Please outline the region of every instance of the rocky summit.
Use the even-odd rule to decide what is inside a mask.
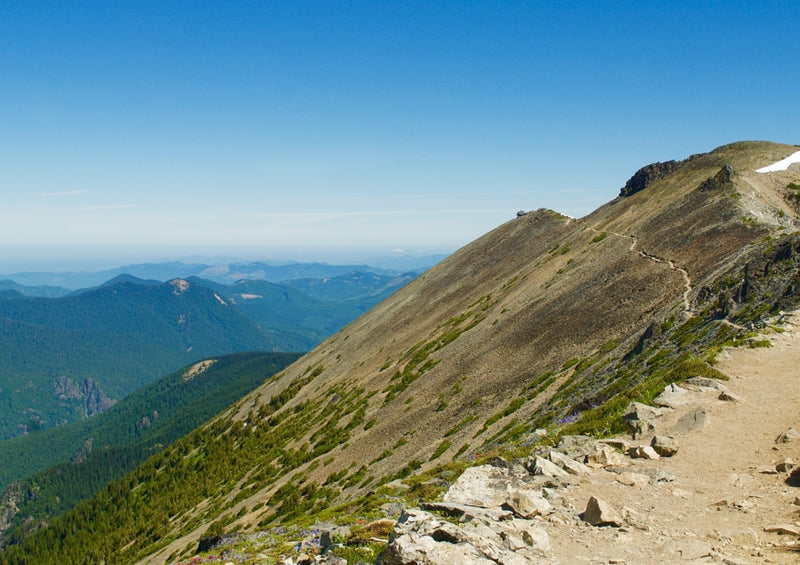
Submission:
[[[795,347],[792,312],[800,306],[799,164],[757,172],[798,152],[798,147],[766,142],[739,142],[684,159],[649,166],[634,174],[616,198],[582,219],[542,209],[520,214],[427,271],[203,427],[185,437],[84,506],[5,551],[10,563],[47,562],[56,555],[83,556],[86,562],[186,563],[192,558],[235,562],[237,554],[259,563],[514,563],[793,562],[795,542],[791,466],[800,456],[794,443],[774,443],[777,436],[795,426],[796,369],[789,365],[762,379],[740,354],[769,356],[778,340],[786,352]]]

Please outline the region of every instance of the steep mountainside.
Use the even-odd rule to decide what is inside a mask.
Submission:
[[[715,347],[746,335],[748,327],[800,302],[800,236],[796,235],[800,167],[762,174],[754,171],[797,152],[798,147],[762,142],[739,142],[634,176],[619,197],[577,221],[545,209],[519,216],[470,244],[410,283],[208,424],[149,461],[90,503],[82,506],[5,555],[9,562],[53,562],[64,555],[77,562],[163,562],[196,552],[199,539],[224,531],[252,531],[304,516],[334,517],[357,511],[347,506],[321,514],[333,505],[361,498],[358,508],[376,509],[401,490],[393,480],[428,471],[442,481],[478,457],[503,450],[523,456],[541,436],[533,432],[541,427],[574,432],[608,433],[620,430],[620,413],[631,400],[647,401],[667,383],[710,373]],[[435,486],[418,485],[405,499],[435,494]],[[450,465],[436,475],[439,464]]]

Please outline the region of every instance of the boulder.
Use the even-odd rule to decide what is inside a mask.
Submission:
[[[743,398],[736,394],[729,391],[722,391],[718,397],[718,399],[722,401],[735,402],[742,402]]]
[[[676,454],[679,449],[679,444],[675,439],[667,436],[655,435],[651,442],[651,446],[655,451],[655,452],[662,457],[670,457]]]
[[[727,391],[727,387],[718,381],[713,379],[704,377],[696,376],[697,377],[692,377],[686,380],[686,383],[699,387],[704,388],[717,390],[721,392]]]
[[[577,476],[589,474],[593,471],[588,466],[557,451],[551,451],[549,454],[549,460],[568,473]]]
[[[542,491],[533,489],[520,489],[512,488],[509,493],[507,503],[512,509],[516,515],[522,518],[530,518],[536,516],[546,515],[552,511],[552,507],[548,500],[543,496]]]
[[[598,441],[592,438],[585,436],[574,435],[572,436],[563,436],[556,447],[557,451],[575,460],[583,459],[587,455],[597,450]]]
[[[591,467],[603,467],[611,465],[620,465],[623,461],[623,456],[607,445],[604,445],[593,453],[586,456],[586,464]]]
[[[443,502],[461,504],[486,508],[499,507],[506,503],[508,493],[507,486],[516,476],[510,469],[488,465],[467,468],[452,486],[448,489],[443,498]]]
[[[633,472],[623,472],[617,476],[616,480],[622,484],[629,486],[643,487],[650,484],[650,477],[645,474]]]
[[[792,471],[795,466],[793,459],[787,457],[776,465],[776,469],[778,472],[785,473]]]
[[[629,432],[635,439],[651,433],[654,433],[656,428],[655,421],[659,414],[656,408],[635,401],[630,403],[623,414],[624,419]]]
[[[655,398],[653,402],[656,406],[671,408],[676,408],[687,403],[688,401],[688,391],[673,383],[671,383],[665,387],[664,391]]]
[[[710,416],[704,408],[700,407],[696,407],[696,408],[685,414],[679,419],[673,428],[673,433],[685,433],[702,430],[710,423]]]
[[[604,501],[595,497],[591,497],[587,503],[587,507],[581,519],[594,526],[607,526],[620,527],[625,524],[620,514],[610,505]]]
[[[539,475],[549,477],[566,477],[570,475],[563,469],[554,463],[538,456],[534,458],[533,463],[528,465],[528,468],[533,475]]]
[[[639,459],[656,460],[660,458],[660,455],[656,452],[654,448],[650,446],[638,446],[630,449],[628,453],[630,457]]]
[[[772,533],[784,534],[794,536],[800,536],[800,529],[797,525],[791,524],[778,524],[764,527],[765,532]]]
[[[549,539],[544,531],[537,529],[533,522],[513,520],[499,522],[489,525],[482,523],[470,523],[459,527],[422,510],[407,510],[401,515],[381,560],[384,565],[449,565],[455,563],[469,565],[524,565],[540,561],[549,545]]]

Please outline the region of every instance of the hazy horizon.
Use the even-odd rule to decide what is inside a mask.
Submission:
[[[456,250],[439,248],[411,249],[391,249],[375,247],[349,248],[299,247],[279,249],[266,249],[262,247],[225,247],[179,246],[175,247],[145,246],[92,246],[70,245],[53,246],[35,245],[17,245],[13,246],[0,246],[0,275],[29,272],[101,271],[137,264],[178,262],[183,263],[220,265],[240,262],[244,263],[263,262],[279,265],[289,263],[326,263],[332,265],[365,264],[376,267],[393,269],[392,264],[401,265],[411,259],[446,256]]]

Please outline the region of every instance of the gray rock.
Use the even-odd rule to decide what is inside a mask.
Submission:
[[[603,445],[602,447],[593,453],[586,456],[586,464],[589,466],[603,467],[611,465],[620,465],[623,461],[623,456],[607,445]]]
[[[542,549],[550,545],[545,532],[538,532],[529,521],[508,520],[489,524],[472,522],[459,527],[422,510],[406,510],[400,518],[390,539],[382,560],[383,565],[449,565],[454,563],[470,565],[526,565],[540,561],[544,554]]]
[[[637,459],[656,460],[660,458],[660,455],[656,452],[654,448],[650,446],[639,446],[631,448],[629,452],[629,456]]]
[[[645,474],[633,472],[625,472],[618,475],[616,480],[622,484],[629,486],[643,487],[650,484],[650,477]]]
[[[656,408],[635,401],[630,403],[623,414],[624,419],[629,432],[635,439],[655,432],[656,428],[655,421],[659,414]]]
[[[556,447],[557,451],[573,459],[581,459],[597,450],[597,440],[586,436],[563,436]]]
[[[536,456],[532,464],[528,466],[528,467],[533,475],[540,475],[548,477],[567,477],[569,473],[554,463],[543,458]]]
[[[591,468],[576,460],[556,451],[551,451],[549,455],[549,460],[558,466],[568,473],[577,476],[589,474],[592,472]]]
[[[542,492],[532,489],[518,489],[512,488],[509,493],[507,503],[512,509],[516,515],[522,518],[530,518],[536,516],[546,515],[552,511],[552,507],[548,500],[542,494]]]
[[[651,446],[655,451],[659,455],[663,457],[670,457],[676,454],[679,449],[679,444],[675,439],[667,436],[663,436],[655,435],[651,442]]]
[[[681,417],[677,422],[673,428],[673,433],[686,433],[694,431],[701,431],[710,423],[710,417],[706,410],[701,407],[697,407]]]
[[[508,492],[507,487],[510,481],[518,477],[510,469],[488,465],[483,465],[468,468],[447,491],[443,498],[443,502],[461,504],[486,508],[499,507],[506,503]]]
[[[688,401],[688,391],[673,383],[671,383],[665,387],[664,391],[655,398],[652,402],[657,406],[672,408],[676,408],[687,403]]]
[[[729,391],[722,391],[718,397],[718,399],[722,401],[735,402],[742,402],[743,398],[736,394]]]
[[[607,526],[620,527],[625,524],[620,514],[609,504],[595,497],[591,497],[587,503],[587,507],[581,518],[592,526]]]
[[[727,387],[718,381],[710,378],[695,376],[697,377],[692,377],[686,380],[686,383],[703,388],[707,388],[722,391],[720,392],[727,391]]]

